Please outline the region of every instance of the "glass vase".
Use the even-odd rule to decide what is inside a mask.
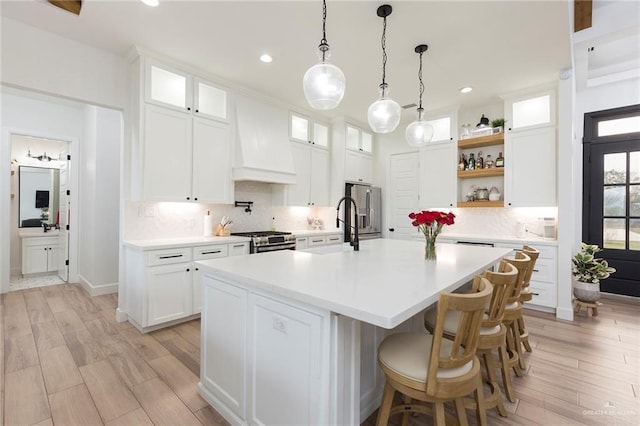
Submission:
[[[426,237],[425,244],[425,260],[437,260],[436,247],[436,237]]]

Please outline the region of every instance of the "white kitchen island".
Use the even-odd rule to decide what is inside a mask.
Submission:
[[[511,249],[444,244],[438,245],[438,261],[424,261],[424,242],[377,239],[361,242],[359,253],[349,248],[321,254],[286,251],[200,261],[203,296],[200,394],[232,424],[299,425],[307,424],[338,425],[357,425],[378,406],[384,383],[376,363],[377,345],[388,331],[413,328],[412,319],[416,317],[416,327],[423,327],[420,312],[437,301],[440,291],[452,291],[511,252]]]

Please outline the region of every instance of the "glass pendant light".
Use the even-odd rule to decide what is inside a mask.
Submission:
[[[382,5],[377,10],[377,15],[383,18],[383,31],[381,41],[383,56],[382,81],[380,85],[380,98],[371,105],[368,110],[368,122],[373,131],[377,133],[389,133],[395,130],[400,121],[401,109],[398,103],[387,97],[389,90],[388,84],[386,82],[386,63],[387,59],[386,50],[386,19],[392,12],[392,7],[389,5]]]
[[[424,92],[424,86],[422,78],[422,57],[424,52],[428,50],[428,45],[422,44],[415,47],[415,52],[419,54],[420,62],[419,70],[418,74],[419,78],[419,106],[417,109],[417,120],[408,125],[405,132],[406,139],[409,146],[418,147],[428,144],[433,139],[434,129],[426,120],[425,122],[423,115],[424,111],[422,107],[422,96]]]
[[[346,85],[344,73],[336,66],[326,62],[330,56],[329,46],[326,39],[326,0],[323,0],[323,12],[322,27],[323,35],[317,52],[320,62],[307,70],[303,79],[303,91],[308,102],[312,108],[320,110],[328,110],[333,109],[338,106],[344,95]]]

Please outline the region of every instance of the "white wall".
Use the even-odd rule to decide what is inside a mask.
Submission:
[[[116,291],[118,279],[119,209],[120,198],[119,187],[120,165],[120,143],[122,135],[122,118],[119,112],[95,106],[84,106],[84,126],[81,156],[81,171],[80,194],[81,206],[79,222],[80,227],[78,271],[80,282],[89,288],[91,293]]]
[[[91,47],[4,17],[1,21],[1,34],[2,66],[0,76],[2,83],[90,103],[121,109],[125,107],[128,94],[126,61],[120,57],[103,50]]]

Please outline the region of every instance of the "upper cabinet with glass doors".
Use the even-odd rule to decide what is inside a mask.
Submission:
[[[357,127],[347,124],[346,127],[346,148],[355,151],[359,151],[368,153],[372,153],[373,144],[372,141],[372,134]]]
[[[228,122],[228,106],[227,91],[214,84],[179,70],[153,60],[147,60],[145,72],[145,101],[151,103],[181,111],[190,112],[196,115]]]
[[[329,144],[329,126],[324,124],[313,121],[303,115],[295,113],[290,113],[290,139],[299,142],[305,142],[322,147],[328,148]]]
[[[505,104],[506,125],[504,162],[505,166],[505,207],[549,207],[557,205],[556,192],[556,150],[556,99],[554,90],[548,90],[517,97],[507,98]]]

